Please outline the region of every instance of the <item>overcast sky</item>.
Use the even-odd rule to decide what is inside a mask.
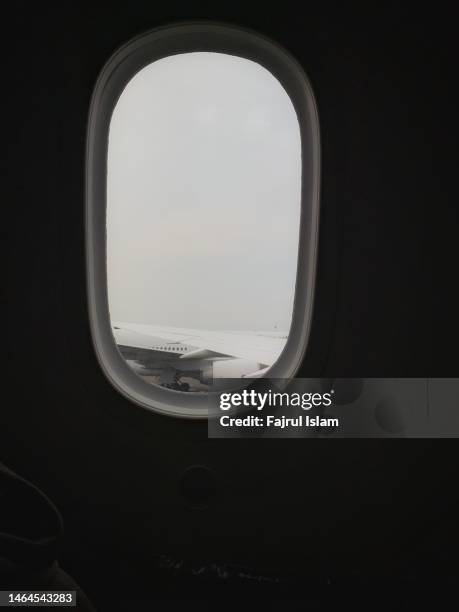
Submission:
[[[245,59],[214,53],[188,53],[162,59],[141,70],[129,83],[115,107],[110,127],[108,161],[107,246],[109,303],[112,320],[207,329],[262,330],[288,330],[292,313],[300,215],[301,159],[299,125],[292,103],[277,79],[258,64]]]

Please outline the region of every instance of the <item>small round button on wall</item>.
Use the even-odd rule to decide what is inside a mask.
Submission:
[[[197,508],[204,508],[208,506],[216,496],[217,490],[215,475],[212,470],[205,466],[201,465],[195,465],[187,468],[183,474],[180,481],[180,492],[185,501],[191,506]]]

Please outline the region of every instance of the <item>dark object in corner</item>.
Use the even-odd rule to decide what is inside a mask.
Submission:
[[[0,589],[29,590],[76,590],[77,604],[74,610],[82,612],[95,612],[95,610],[79,587],[58,565],[57,558],[59,541],[63,533],[63,523],[59,512],[50,500],[35,486],[0,464]]]

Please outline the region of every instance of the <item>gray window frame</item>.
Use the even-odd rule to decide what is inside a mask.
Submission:
[[[128,399],[152,411],[182,418],[205,418],[209,416],[208,401],[202,394],[183,393],[147,383],[130,369],[116,346],[111,327],[108,303],[106,257],[106,186],[108,139],[111,116],[117,101],[127,84],[137,72],[152,62],[171,55],[192,52],[210,52],[225,53],[258,62],[277,78],[291,99],[298,117],[301,137],[302,171],[301,208],[297,270],[292,320],[286,345],[278,360],[267,372],[268,378],[289,379],[294,377],[306,353],[313,311],[319,222],[320,144],[318,112],[310,83],[300,64],[278,44],[257,33],[231,25],[211,23],[193,23],[185,22],[149,31],[131,40],[114,53],[101,71],[92,96],[88,123],[86,161],[86,259],[89,320],[93,346],[103,372],[112,385]]]

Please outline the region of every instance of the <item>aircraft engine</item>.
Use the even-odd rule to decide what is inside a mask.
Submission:
[[[234,358],[236,359],[217,359],[205,366],[201,371],[201,382],[205,384],[211,384],[214,379],[222,378],[233,379],[241,378],[258,371],[265,366],[250,360],[240,359]]]

